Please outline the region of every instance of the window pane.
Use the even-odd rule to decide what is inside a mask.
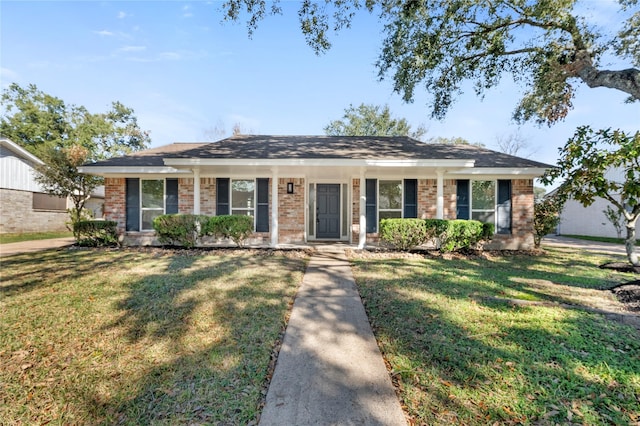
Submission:
[[[402,216],[402,212],[400,211],[380,211],[379,214],[379,218],[380,220],[390,218],[401,218]]]
[[[153,220],[154,218],[163,214],[163,210],[143,210],[142,213],[142,230],[149,230],[153,229]]]
[[[495,207],[495,181],[472,181],[472,210],[493,210]]]
[[[254,212],[253,210],[239,209],[234,209],[231,214],[234,215],[239,215],[254,216]]]
[[[402,209],[402,181],[382,181],[382,179],[379,183],[379,209]]]
[[[253,208],[254,204],[255,184],[253,180],[232,180],[232,207],[244,209],[249,208]]]
[[[141,199],[142,201],[142,208],[155,208],[164,209],[164,180],[141,180],[142,189]]]
[[[493,211],[473,211],[472,214],[472,218],[473,220],[477,220],[484,223],[488,223],[495,224],[495,212]]]

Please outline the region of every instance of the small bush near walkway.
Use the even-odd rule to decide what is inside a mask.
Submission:
[[[416,219],[408,218],[398,219],[382,219],[380,225],[380,238],[386,244],[398,250],[405,251],[433,240],[442,252],[451,252],[471,248],[482,241],[491,239],[494,233],[494,224],[486,224],[473,220]]]

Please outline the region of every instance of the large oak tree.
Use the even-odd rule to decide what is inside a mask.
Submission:
[[[637,0],[618,0],[620,21],[617,28],[598,29],[595,20],[584,13],[591,2],[576,0],[380,0],[327,0],[323,2],[304,0],[297,11],[301,29],[309,45],[319,54],[331,47],[329,35],[350,26],[356,13],[364,10],[378,15],[384,26],[384,36],[377,65],[380,78],[392,76],[395,91],[401,94],[405,101],[412,101],[419,86],[432,96],[431,109],[433,117],[442,119],[462,90],[464,82],[472,82],[478,95],[497,85],[505,74],[510,74],[524,90],[514,112],[515,120],[552,124],[564,118],[571,109],[576,88],[582,83],[590,87],[607,87],[626,93],[630,101],[640,101],[640,12]],[[227,0],[223,6],[227,19],[235,21],[245,18],[251,35],[260,21],[270,14],[282,13],[278,1],[254,0]],[[614,69],[606,69],[603,64],[613,60],[621,65]]]

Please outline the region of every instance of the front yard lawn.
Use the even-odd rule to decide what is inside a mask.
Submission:
[[[615,311],[622,308],[610,293],[599,289],[638,278],[632,275],[597,269],[598,265],[612,259],[565,249],[554,249],[541,256],[508,255],[491,257],[455,257],[451,259],[415,255],[351,254],[354,274],[377,340],[397,385],[403,405],[416,424],[457,424],[476,425],[499,424],[637,424],[640,420],[640,333],[634,328],[605,319],[603,315],[555,306],[536,306],[514,307],[497,298],[536,301],[553,301]]]
[[[61,231],[57,232],[47,232],[25,233],[20,233],[0,234],[0,244],[6,244],[18,242],[38,240],[60,238],[64,238],[73,237],[72,233],[68,231]]]
[[[299,253],[275,253],[260,251],[224,251],[218,252],[143,250],[81,250],[39,252],[3,258],[0,287],[0,424],[246,424],[255,419],[259,411],[268,374],[272,351],[282,330],[288,310],[304,272],[307,257]]]

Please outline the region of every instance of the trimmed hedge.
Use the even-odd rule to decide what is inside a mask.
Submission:
[[[153,221],[153,227],[157,234],[159,240],[162,244],[179,245],[186,247],[193,247],[197,244],[198,240],[203,234],[201,231],[203,223],[208,222],[208,216],[188,214],[169,214],[157,216]]]
[[[117,222],[113,221],[99,220],[81,220],[73,223],[73,233],[76,239],[78,245],[93,247],[118,245]]]
[[[398,250],[406,251],[412,248],[423,244],[428,240],[425,221],[421,219],[382,219],[380,223],[380,237],[383,242]]]
[[[494,225],[473,220],[411,219],[383,219],[380,223],[380,237],[381,241],[397,250],[405,251],[433,240],[438,244],[441,251],[450,252],[469,248],[480,242],[491,239],[494,232]]]
[[[245,241],[254,231],[254,224],[253,217],[244,215],[223,215],[219,216],[214,216],[209,218],[207,224],[203,228],[203,235],[212,235],[221,238],[229,238],[235,242],[240,247],[242,247]]]

